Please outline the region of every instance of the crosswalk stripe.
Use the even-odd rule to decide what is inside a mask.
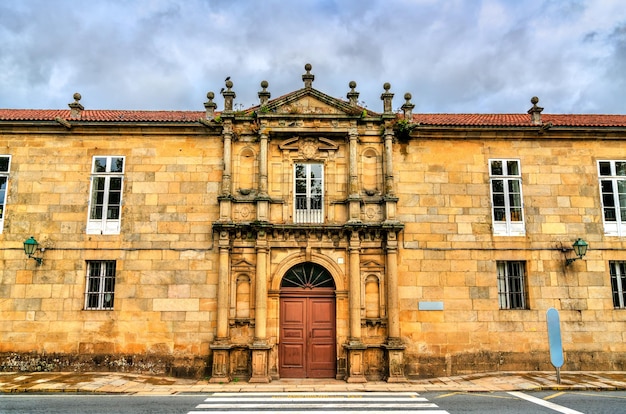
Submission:
[[[393,410],[392,407],[388,407],[383,410],[368,410],[366,414],[391,414],[389,413],[398,414],[449,414],[449,412],[444,410]],[[227,411],[215,411],[211,410],[210,414],[250,414],[250,411],[229,410]],[[325,410],[307,411],[306,413],[327,414],[337,414],[338,410],[332,409],[334,410]],[[281,410],[279,411],[274,411],[275,413],[286,414],[301,414],[305,413],[303,410]],[[190,411],[186,414],[207,414],[207,411]]]
[[[317,408],[383,408],[392,406],[394,408],[437,408],[437,404],[431,403],[399,404],[394,402],[391,406],[390,403],[377,403],[371,402],[369,403],[319,403],[297,404],[298,408],[316,409]],[[273,403],[261,403],[257,404],[237,403],[236,406],[240,409],[248,409],[281,408],[291,405],[291,400],[287,406],[286,403],[277,404]],[[195,408],[227,409],[230,408],[234,405],[232,403],[228,404],[200,404]]]
[[[203,403],[196,406],[194,411],[187,412],[190,414],[249,414],[261,411],[270,410],[275,413],[284,414],[309,413],[313,414],[366,412],[370,414],[389,413],[400,414],[449,414],[415,392],[299,392],[284,392],[276,393],[264,392],[242,393],[218,393],[211,394]]]

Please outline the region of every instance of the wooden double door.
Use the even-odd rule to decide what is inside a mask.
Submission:
[[[304,293],[301,289],[282,289],[280,301],[280,331],[279,354],[279,375],[284,378],[336,378],[336,309],[334,289],[317,288]]]

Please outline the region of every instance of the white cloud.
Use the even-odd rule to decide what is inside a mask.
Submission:
[[[381,110],[382,83],[391,82],[395,108],[402,105],[404,92],[411,92],[418,112],[525,112],[531,96],[538,95],[547,112],[624,112],[625,76],[622,69],[626,59],[626,10],[620,0],[547,0],[527,2],[508,0],[459,0],[442,2],[431,0],[304,0],[296,2],[279,1],[177,0],[78,2],[66,0],[27,0],[0,3],[0,107],[65,108],[75,91],[81,92],[85,107],[95,109],[168,109],[202,110],[207,90],[219,91],[227,74],[233,79],[238,102],[247,107],[256,103],[261,80],[268,80],[273,98],[302,87],[303,64],[312,62],[316,89],[344,99],[351,79],[357,82],[360,98],[371,110]]]

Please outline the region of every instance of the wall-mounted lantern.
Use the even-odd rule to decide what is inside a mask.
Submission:
[[[588,248],[588,245],[583,239],[579,238],[572,245],[574,252],[575,253],[577,257],[572,258],[568,258],[566,261],[566,265],[569,265],[576,260],[581,259],[585,256]]]
[[[26,255],[30,258],[34,259],[37,263],[39,265],[41,265],[43,260],[41,257],[37,257],[33,256],[35,253],[39,245],[39,243],[31,236],[30,238],[25,241],[24,242],[24,251]],[[43,253],[43,248],[41,250]]]

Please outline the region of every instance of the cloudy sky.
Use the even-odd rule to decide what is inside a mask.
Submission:
[[[80,92],[85,109],[203,110],[207,91],[219,92],[227,75],[234,83],[235,103],[244,107],[257,105],[261,80],[267,80],[273,98],[303,87],[301,78],[305,63],[312,63],[315,79],[313,87],[332,96],[345,99],[350,80],[356,81],[362,104],[373,111],[382,111],[381,95],[384,82],[391,82],[395,108],[402,106],[404,92],[411,92],[416,113],[523,113],[531,107],[530,98],[537,94],[546,113],[626,113],[626,5],[623,0],[137,0],[9,0],[0,2],[0,108],[66,109],[74,92]],[[224,107],[218,98],[218,111]]]

